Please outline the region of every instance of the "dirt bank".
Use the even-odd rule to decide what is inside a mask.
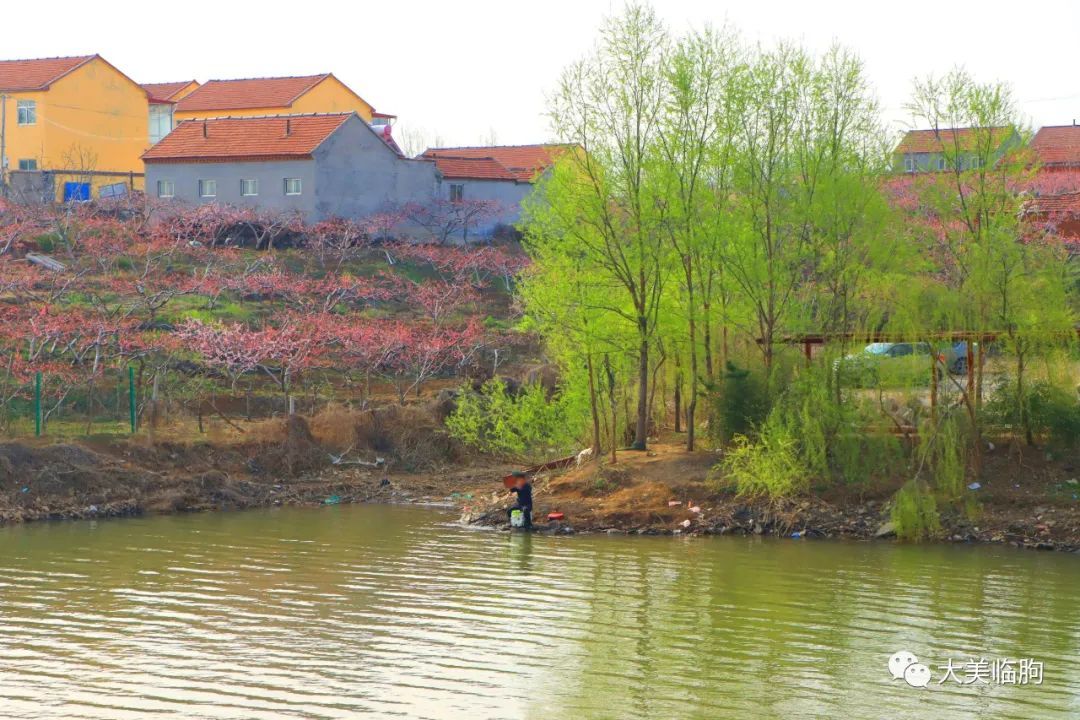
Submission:
[[[675,443],[658,443],[647,453],[623,452],[615,464],[605,461],[542,476],[535,481],[534,498],[537,523],[541,531],[649,534],[751,534],[801,538],[828,537],[865,539],[893,537],[887,503],[896,489],[895,483],[883,482],[829,489],[813,497],[776,501],[743,499],[707,481],[718,455],[707,452],[687,453]],[[1080,474],[1071,464],[1050,461],[1036,451],[1021,457],[1001,451],[987,454],[979,490],[968,490],[980,501],[975,513],[944,512],[940,540],[952,542],[996,542],[1031,548],[1076,551],[1080,546]],[[500,509],[508,503],[505,494],[489,485],[474,491],[477,501],[463,503],[463,519],[467,522],[501,526],[506,520]],[[550,512],[561,512],[566,517],[561,522],[547,522]]]
[[[25,442],[0,443],[0,523],[53,519],[91,518],[274,506],[374,502],[451,503],[488,479],[508,472],[511,467],[494,462],[477,462],[458,456],[443,438],[431,437],[423,450],[405,443],[389,422],[380,425],[373,441],[381,450],[357,443],[345,432],[349,451],[313,434],[306,421],[296,418],[288,422],[281,420],[244,442],[149,443],[145,438],[129,440],[92,440],[56,444]],[[373,433],[370,421],[356,425],[353,434]],[[422,423],[415,423],[409,433],[424,431]],[[334,426],[340,435],[343,425]]]
[[[347,412],[266,424],[240,441],[152,443],[145,438],[50,444],[26,442],[0,444],[0,523],[47,519],[90,518],[276,506],[372,502],[460,504],[463,521],[494,526],[503,525],[509,499],[499,480],[514,469],[512,464],[475,456],[449,442],[430,413],[395,410],[386,415]],[[864,539],[889,536],[888,504],[897,484],[884,481],[821,490],[812,497],[780,501],[742,499],[708,481],[718,456],[710,452],[687,453],[675,442],[661,442],[646,453],[622,452],[614,465],[607,459],[567,470],[541,474],[535,481],[535,515],[541,531],[652,534],[752,534],[802,538],[829,537]],[[970,491],[978,501],[976,513],[944,513],[940,540],[956,542],[997,542],[1038,549],[1077,550],[1080,546],[1080,471],[1067,462],[1050,461],[1041,453],[989,452],[978,491]],[[550,512],[564,513],[563,522],[548,522]]]

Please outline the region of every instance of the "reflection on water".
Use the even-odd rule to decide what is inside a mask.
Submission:
[[[0,717],[9,718],[469,718],[1047,718],[1080,718],[1080,565],[1077,557],[993,548],[922,547],[728,538],[702,539],[512,536],[449,526],[444,516],[424,510],[368,506],[40,525],[0,529]],[[974,654],[992,658],[1032,657],[1045,663],[1042,686],[936,686],[937,664]],[[936,670],[930,688],[918,691],[890,678],[886,659],[900,648],[913,651]]]

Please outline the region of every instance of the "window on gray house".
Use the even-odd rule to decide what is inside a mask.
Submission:
[[[464,184],[451,184],[449,187],[449,198],[451,202],[462,202],[464,199]]]
[[[160,198],[171,198],[175,196],[174,183],[170,180],[157,180],[157,196]]]
[[[36,171],[38,168],[37,159],[20,159],[18,162],[18,167],[20,171]]]
[[[200,198],[213,198],[217,196],[216,187],[216,180],[206,179],[200,179],[198,182],[198,190]]]
[[[258,196],[258,179],[241,179],[241,196]]]
[[[942,171],[946,170],[947,166],[947,160],[943,153],[938,158],[938,170]]]
[[[293,195],[291,196],[301,195],[302,190],[301,178],[286,178],[284,181],[284,191],[285,195]]]
[[[36,125],[36,101],[32,100],[17,100],[17,124],[21,126],[24,125]]]
[[[913,155],[908,154],[904,156],[904,170],[907,172],[914,172],[915,168],[915,160]]]

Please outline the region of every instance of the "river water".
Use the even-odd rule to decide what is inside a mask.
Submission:
[[[735,538],[542,537],[463,529],[435,510],[377,506],[335,507],[32,525],[0,529],[0,717],[5,718],[502,718],[1062,718],[1080,718],[1080,557],[988,547],[948,547]],[[890,676],[887,659],[899,649],[915,653],[933,672],[930,686],[918,689]],[[1005,682],[989,681],[969,657],[1003,661]],[[1020,658],[1043,663],[1042,684],[1034,684],[1038,664],[1014,679]],[[960,669],[941,685],[949,660]]]

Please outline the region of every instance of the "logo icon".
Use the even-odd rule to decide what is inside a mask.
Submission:
[[[888,665],[890,673],[893,679],[903,679],[909,686],[925,688],[929,684],[931,677],[930,668],[924,664],[919,663],[918,658],[912,652],[903,650],[895,653],[889,658]]]
[[[929,684],[931,677],[930,669],[926,665],[919,663],[908,665],[904,672],[904,679],[911,687],[924,688]]]

